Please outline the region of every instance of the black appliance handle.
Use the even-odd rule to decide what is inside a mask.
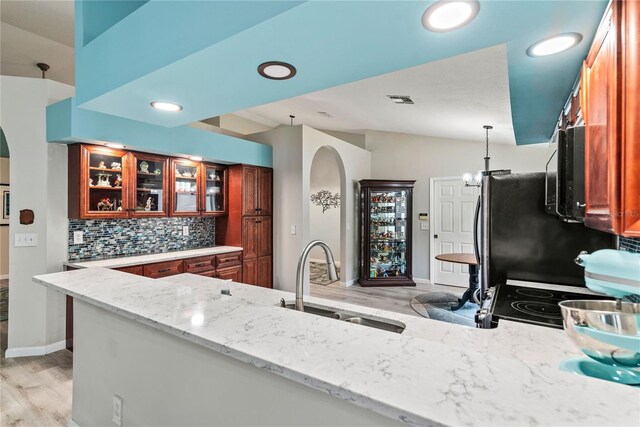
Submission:
[[[473,228],[474,252],[476,259],[477,263],[480,264],[480,253],[478,245],[478,223],[480,211],[481,203],[481,197],[479,194],[476,206],[474,216]]]

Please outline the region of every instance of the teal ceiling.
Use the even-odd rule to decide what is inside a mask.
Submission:
[[[78,105],[83,108],[167,127],[171,127],[280,100],[504,43],[508,48],[509,80],[513,124],[517,144],[547,142],[585,56],[607,1],[482,1],[478,17],[465,28],[446,33],[430,33],[421,27],[421,15],[433,1],[181,1],[149,0],[84,46],[77,39],[87,31],[79,21],[84,2],[76,0],[76,93]],[[543,38],[563,32],[579,32],[584,37],[581,43],[570,51],[544,58],[530,58],[525,53],[528,46]],[[292,80],[274,81],[261,78],[256,71],[258,64],[271,60],[283,60],[296,66],[298,73]],[[148,104],[155,99],[183,104],[184,110],[174,114],[155,111]]]

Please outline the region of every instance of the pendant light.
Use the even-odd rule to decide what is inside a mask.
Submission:
[[[478,172],[475,176],[470,173],[465,173],[463,176],[463,182],[466,187],[480,187],[482,178],[482,172]],[[493,126],[489,125],[484,125],[482,129],[485,129],[485,147],[484,168],[485,173],[490,170],[489,142],[489,130],[493,129]]]

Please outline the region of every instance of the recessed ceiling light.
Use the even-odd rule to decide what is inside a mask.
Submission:
[[[394,95],[387,95],[387,97],[395,103],[400,104],[414,104],[413,100],[408,96]]]
[[[422,17],[422,25],[428,30],[435,32],[445,32],[457,29],[471,22],[478,14],[480,7],[479,2],[475,0],[454,1],[448,0],[441,0],[430,6],[424,13]]]
[[[535,43],[527,49],[527,55],[534,57],[538,57],[552,55],[562,52],[571,48],[580,43],[582,39],[582,35],[578,33],[565,33],[552,36],[539,41]]]
[[[153,108],[163,111],[176,112],[182,110],[183,108],[181,105],[173,103],[167,102],[157,101],[155,101],[150,104]]]
[[[107,143],[106,146],[110,148],[116,149],[120,149],[125,148],[125,146],[121,144],[113,143]]]
[[[189,157],[191,159],[189,160],[196,161],[202,161],[203,159],[202,157],[198,156],[193,156]]]
[[[297,71],[295,67],[290,64],[284,62],[278,61],[270,61],[262,64],[258,67],[258,71],[260,75],[266,78],[274,80],[283,80],[291,78],[296,75]]]

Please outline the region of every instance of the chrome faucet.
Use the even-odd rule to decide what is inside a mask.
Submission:
[[[328,276],[330,280],[338,280],[339,278],[336,268],[331,250],[325,242],[318,240],[312,241],[306,246],[301,255],[298,263],[296,279],[296,292],[295,309],[304,312],[303,295],[304,268],[306,265],[307,259],[312,248],[319,246],[324,250],[326,259]]]

